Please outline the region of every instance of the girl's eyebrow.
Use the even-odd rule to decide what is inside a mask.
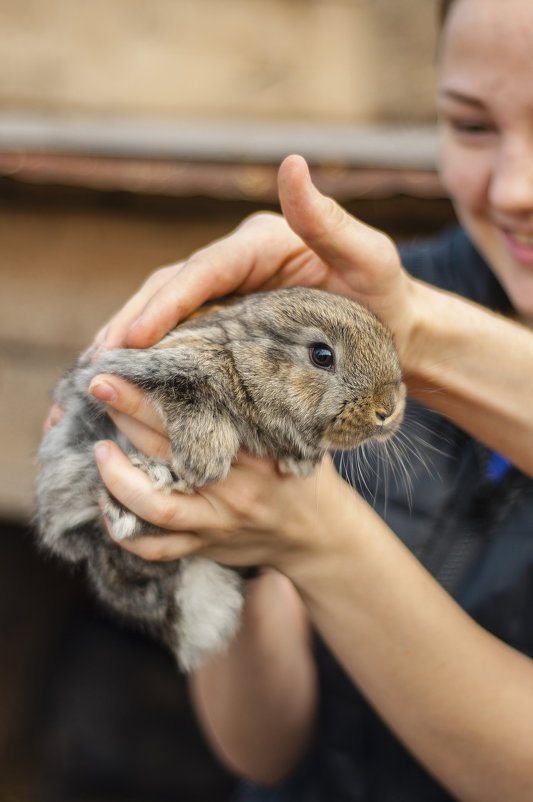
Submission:
[[[439,91],[439,95],[442,97],[451,99],[480,109],[484,109],[485,105],[482,101],[475,97],[467,94],[461,91],[448,88],[444,88]]]

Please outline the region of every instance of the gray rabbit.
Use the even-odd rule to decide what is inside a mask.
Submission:
[[[276,459],[281,472],[308,476],[328,449],[352,449],[371,438],[386,439],[399,428],[406,398],[398,359],[390,334],[371,312],[347,298],[322,291],[296,287],[257,294],[206,307],[177,326],[159,344],[144,350],[116,350],[104,353],[96,364],[78,364],[57,386],[56,399],[66,410],[60,422],[45,435],[39,451],[40,471],[37,488],[37,520],[40,543],[69,562],[84,561],[97,594],[115,610],[142,623],[172,649],[182,670],[192,670],[210,653],[222,650],[237,630],[243,601],[242,573],[197,555],[170,562],[147,562],[121,548],[108,537],[98,503],[103,502],[117,540],[157,530],[121,506],[103,487],[93,456],[93,443],[104,438],[114,440],[163,492],[187,492],[225,477],[240,447]],[[172,464],[137,453],[106,415],[105,406],[88,394],[90,379],[102,372],[114,373],[142,388],[160,413],[170,436]]]

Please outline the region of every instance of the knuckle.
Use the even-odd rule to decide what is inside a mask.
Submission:
[[[124,407],[123,411],[130,416],[135,418],[141,415],[145,402],[143,393],[137,388],[132,385],[128,384],[123,392]]]
[[[203,249],[196,251],[190,255],[185,264],[186,264],[187,269],[196,269],[200,265],[204,264],[211,256],[212,250],[214,248],[214,244]]]
[[[351,218],[342,206],[341,206],[332,198],[328,196],[325,196],[325,209],[324,222],[328,229],[345,228],[351,222]]]
[[[179,529],[179,512],[175,494],[166,495],[156,490],[154,498],[154,514],[152,522],[164,529]]]
[[[396,254],[396,247],[391,237],[383,231],[375,230],[376,246],[380,255],[384,257],[388,256],[389,258]]]
[[[266,226],[270,227],[273,223],[276,224],[283,220],[282,216],[274,212],[260,211],[252,214],[245,218],[235,231],[241,231],[250,228],[261,227]]]
[[[379,232],[375,242],[374,251],[376,264],[381,265],[386,270],[394,268],[400,264],[399,254],[393,241],[388,235],[383,232]]]
[[[142,493],[137,487],[133,487],[126,482],[122,476],[115,476],[106,481],[106,487],[110,492],[126,509],[136,512],[139,508],[142,501]]]
[[[313,239],[320,240],[324,238],[331,238],[337,236],[349,226],[352,220],[351,216],[332,198],[328,196],[322,196],[321,203],[320,214],[313,216],[312,220],[309,224],[310,228],[304,234]]]
[[[143,392],[137,387],[130,382],[113,375],[110,375],[105,377],[105,381],[112,385],[117,393],[117,397],[111,405],[118,412],[128,416],[136,418],[141,416],[145,400]]]
[[[214,244],[191,255],[186,264],[188,270],[194,273],[209,275],[210,283],[216,286],[220,279],[225,280],[227,273],[227,260],[219,242]],[[180,288],[176,287],[174,291],[178,299],[180,295]]]

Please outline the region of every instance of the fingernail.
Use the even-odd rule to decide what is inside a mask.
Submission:
[[[138,317],[137,317],[129,327],[128,330],[127,334],[128,333],[134,330],[137,326],[141,320],[142,316],[142,315]]]
[[[110,451],[109,444],[105,441],[98,441],[94,446],[94,452],[96,461],[98,465],[103,465],[106,461],[109,455]]]
[[[106,403],[112,403],[118,399],[118,394],[114,387],[109,382],[96,378],[91,381],[89,387],[89,391],[93,396]]]

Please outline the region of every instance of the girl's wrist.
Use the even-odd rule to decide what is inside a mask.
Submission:
[[[427,296],[425,284],[409,276],[406,283],[405,296],[402,315],[395,327],[394,334],[395,345],[399,355],[402,368],[405,377],[416,376],[420,371],[423,358],[423,350],[425,338],[427,333],[426,318],[428,308],[431,304]]]
[[[274,567],[291,580],[298,590],[302,591],[320,581],[324,574],[324,567],[331,559],[344,561],[348,552],[353,554],[353,549],[357,547],[357,522],[361,506],[366,506],[364,501],[338,474],[332,462],[329,458],[320,469],[317,479],[317,499],[305,506],[305,516],[301,518],[287,539],[287,547],[280,551]]]

